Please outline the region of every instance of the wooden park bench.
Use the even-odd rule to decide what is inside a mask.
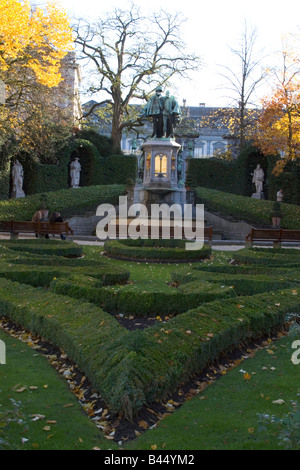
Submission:
[[[7,232],[11,234],[11,238],[18,238],[19,233],[30,233],[38,235],[55,234],[62,235],[62,234],[66,235],[73,234],[73,231],[68,224],[68,222],[43,222],[21,221],[0,221],[0,232]]]
[[[246,242],[246,246],[251,247],[254,242],[260,241],[273,242],[273,247],[279,246],[283,242],[300,242],[300,230],[276,229],[260,229],[252,228],[250,232],[246,237],[245,242]]]

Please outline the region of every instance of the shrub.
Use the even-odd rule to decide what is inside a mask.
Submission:
[[[105,157],[112,154],[112,139],[100,134],[97,132],[91,129],[83,129],[79,131],[77,138],[89,141],[96,147],[98,152],[100,156]]]
[[[176,315],[185,311],[187,307],[194,308],[204,303],[220,298],[225,298],[235,296],[235,292],[231,288],[206,282],[196,285],[184,285],[183,289],[172,289],[168,292],[157,292],[134,289],[125,289],[119,286],[99,288],[99,285],[83,285],[79,276],[79,278],[70,283],[70,278],[66,279],[59,279],[51,284],[51,288],[54,292],[68,295],[74,298],[84,299],[97,305],[101,306],[104,310],[114,314],[119,313],[137,316],[137,317],[162,315]]]
[[[70,189],[63,189],[58,191],[46,193],[47,207],[51,212],[57,210],[61,213],[63,218],[79,215],[92,210],[96,212],[98,205],[105,203],[118,204],[119,196],[125,193],[125,185],[112,185],[110,186],[93,186]],[[41,198],[42,194],[35,194],[23,198],[0,201],[0,220],[31,220],[32,216],[36,210],[40,208]]]
[[[273,201],[263,200],[258,200],[253,198],[241,196],[214,190],[198,187],[196,190],[197,198],[197,202],[204,204],[207,211],[216,211],[222,214],[232,216],[238,219],[241,219],[251,224],[270,226]],[[281,227],[287,229],[300,230],[300,207],[291,204],[281,203],[281,212],[282,214]]]
[[[29,240],[1,240],[1,245],[10,249],[22,252],[29,252],[38,254],[42,254],[60,256],[65,257],[76,256],[78,257],[82,255],[83,250],[81,246],[72,242],[67,241],[63,243],[57,240],[48,240],[44,239],[38,240],[33,239],[33,240],[27,239]]]
[[[299,265],[299,250],[295,249],[282,249],[284,248],[276,249],[259,248],[253,247],[255,248],[245,248],[234,253],[234,257],[235,261],[245,264],[255,264],[267,266],[271,266],[297,268]]]
[[[18,284],[5,279],[0,279],[0,308],[3,315],[35,334],[39,334],[64,350],[78,365],[101,394],[112,410],[126,416],[130,419],[136,414],[143,404],[168,397],[180,384],[206,365],[217,358],[219,354],[250,338],[264,334],[281,325],[286,311],[300,311],[299,299],[290,290],[266,293],[255,296],[229,299],[212,302],[173,318],[165,325],[158,324],[151,328],[130,333],[119,325],[115,319],[100,308],[89,303],[76,300],[41,289]]]
[[[139,239],[137,240],[119,240],[106,242],[104,246],[104,252],[109,256],[128,259],[151,260],[162,262],[167,261],[171,262],[184,261],[198,261],[209,257],[211,253],[211,248],[205,244],[201,250],[185,250],[185,240],[151,240],[153,239],[143,240]]]
[[[254,190],[254,186],[252,182],[252,174],[258,162],[261,165],[267,176],[268,161],[256,148],[251,145],[247,144],[237,158],[231,161],[221,160],[220,158],[198,159],[190,159],[188,167],[187,180],[190,186],[207,188],[244,196],[251,196]],[[266,196],[268,188],[265,184],[264,191]]]
[[[66,259],[66,265],[60,265],[59,256],[53,257],[53,263],[32,265],[28,264],[30,258],[41,261],[42,254],[31,254],[30,249],[34,246],[33,242],[29,244],[28,252],[12,250],[7,246],[16,248],[18,244],[22,247],[22,240],[0,246],[0,311],[3,316],[63,349],[85,374],[113,412],[132,420],[144,404],[150,405],[154,400],[165,400],[182,384],[222,354],[254,338],[269,335],[272,331],[282,327],[288,312],[300,313],[299,288],[299,274],[297,269],[289,271],[284,266],[287,256],[295,256],[297,250],[265,250],[264,256],[276,259],[280,268],[273,267],[268,277],[265,266],[214,266],[199,263],[196,269],[190,265],[184,274],[184,283],[166,293],[157,291],[148,296],[146,291],[135,291],[132,285],[112,287],[112,283],[127,283],[130,274],[124,269],[100,257],[93,257],[99,264],[89,263],[89,255],[81,259]],[[99,306],[100,302],[117,309],[122,308],[151,309],[154,301],[162,316],[174,300],[173,306],[182,309],[181,315],[171,316],[168,322],[158,322],[152,327],[130,332],[121,326],[114,317]],[[252,259],[261,257],[260,251],[251,250]],[[60,240],[52,246],[65,245]],[[126,247],[134,248],[131,240]],[[13,255],[19,259],[12,263]],[[37,240],[37,245],[45,242]],[[234,279],[234,289],[230,286]]]

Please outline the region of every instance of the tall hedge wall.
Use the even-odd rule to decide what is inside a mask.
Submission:
[[[237,159],[232,161],[225,161],[217,158],[203,159],[190,159],[188,165],[188,170],[186,180],[188,185],[195,187],[202,187],[250,197],[255,190],[251,175],[259,162],[265,173],[264,188],[263,188],[266,199],[275,200],[277,191],[282,187],[284,195],[284,202],[300,205],[300,162],[296,161],[288,163],[281,175],[277,176],[272,173],[275,165],[279,157],[267,157],[262,154],[254,146],[248,145]]]
[[[0,200],[6,199],[9,197],[10,187],[10,163],[6,161],[2,161],[0,164]]]
[[[284,201],[293,204],[300,205],[300,161],[294,161],[288,162],[284,170],[280,175],[276,176],[272,173],[272,171],[279,157],[268,157],[268,189],[269,199],[276,200],[276,194],[279,189],[283,189]]]
[[[227,192],[232,192],[240,195],[244,185],[244,181],[242,181],[239,173],[239,169],[236,164],[236,162],[228,162],[215,158],[211,158],[209,159],[190,159],[188,165],[188,172],[186,180],[188,185],[195,187],[200,186]]]
[[[230,161],[226,161],[218,158],[200,159],[190,159],[188,164],[187,183],[194,187],[199,186],[246,196],[249,196],[256,190],[252,181],[252,174],[258,162],[267,173],[267,162],[265,157],[257,150],[251,146],[248,146],[237,159]],[[266,195],[267,188],[263,188]]]
[[[81,165],[80,184],[81,187],[98,185],[125,184],[128,179],[135,179],[136,175],[137,160],[135,156],[117,155],[102,156],[95,145],[91,142],[83,139],[76,139],[66,146],[60,156],[57,164],[41,164],[30,159],[29,155],[22,155],[19,157],[24,169],[24,183],[23,188],[26,195],[60,190],[70,187],[69,165],[71,161],[78,157]],[[8,181],[5,187],[5,181],[3,178],[3,187],[4,199],[8,197],[9,191],[5,188],[9,186],[9,170],[8,172]],[[1,177],[0,179],[0,195],[1,193]]]

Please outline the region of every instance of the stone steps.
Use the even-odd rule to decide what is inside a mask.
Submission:
[[[98,223],[102,218],[101,216],[90,215],[88,214],[84,216],[75,216],[68,219],[67,220],[74,233],[74,236],[96,236],[96,227]],[[224,235],[223,230],[213,228],[213,240],[220,240],[224,239]]]

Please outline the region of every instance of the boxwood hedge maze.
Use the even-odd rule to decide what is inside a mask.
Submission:
[[[229,253],[220,263],[220,257],[206,245],[198,252],[185,250],[180,244],[173,241],[116,241],[107,243],[104,247],[84,247],[71,242],[37,239],[33,240],[2,240],[0,244],[0,310],[2,319],[18,325],[61,349],[73,361],[100,394],[111,411],[128,420],[134,420],[143,406],[168,398],[183,384],[224,353],[283,328],[287,313],[300,313],[300,275],[299,271],[300,251],[295,249],[243,249]],[[149,282],[149,288],[132,277],[130,270],[144,267],[154,262],[158,268],[168,267],[168,273],[159,290]],[[136,323],[146,327],[126,328],[126,318],[137,319]]]

